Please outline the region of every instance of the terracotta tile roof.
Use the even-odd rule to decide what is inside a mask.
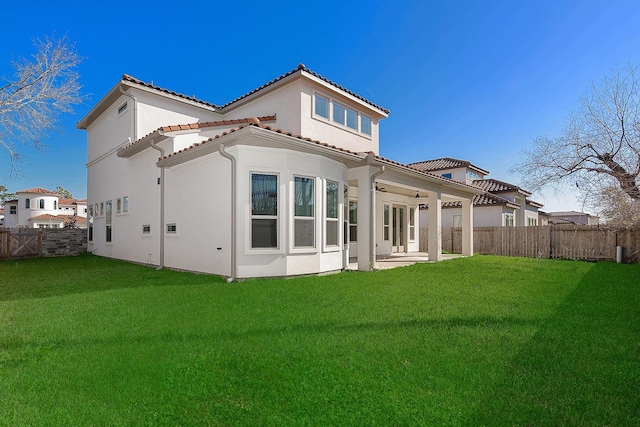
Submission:
[[[289,76],[299,72],[303,71],[335,87],[340,90],[345,92],[366,103],[388,114],[390,111],[376,104],[340,85],[309,69],[303,64],[299,64],[298,67],[288,72],[237,98],[221,106],[220,108],[224,109],[241,100],[259,91],[264,89]]]
[[[56,195],[58,195],[58,194],[52,191],[43,188],[37,187],[25,190],[18,191],[15,193],[39,194]]]
[[[140,85],[178,97],[217,109],[221,108],[216,105],[196,98],[191,96],[184,95],[170,90],[157,86],[152,83],[146,83],[138,79],[123,73],[122,80],[134,83]]]
[[[489,193],[485,193],[483,194],[474,196],[473,201],[474,207],[507,205],[518,206],[519,205],[509,200],[493,194]],[[443,202],[442,205],[443,208],[460,208],[462,205],[460,201],[456,201],[454,202]]]
[[[493,179],[483,179],[481,180],[474,180],[473,183],[477,186],[487,191],[492,193],[507,192],[522,192],[526,194],[530,195],[531,193],[513,184],[508,183],[501,181]]]
[[[250,96],[276,83],[293,74],[303,71],[319,79],[380,110],[388,114],[389,110],[378,105],[336,83],[309,69],[303,64],[299,64],[298,67],[286,73],[235,99],[221,106],[216,105],[196,98],[191,96],[184,95],[152,84],[147,83],[124,73],[121,80],[130,82],[168,94],[182,98],[187,100],[205,105],[216,109],[223,110],[237,102]]]
[[[240,130],[248,126],[258,127],[272,132],[285,135],[312,143],[346,153],[361,157],[359,153],[345,149],[316,140],[276,128],[256,123],[246,123],[248,124],[234,128],[203,141],[199,143],[192,144],[192,145],[176,152],[166,155],[163,158],[159,158],[159,160],[167,159],[181,153],[218,139],[219,138]]]
[[[41,214],[43,215],[34,216],[29,218],[29,221],[52,220],[63,222],[71,222],[75,217],[75,223],[81,225],[86,223],[86,218],[80,216],[68,215],[61,215]]]
[[[174,125],[168,126],[164,126],[158,129],[164,132],[168,132],[186,130],[199,129],[211,127],[246,124],[251,122],[254,118],[243,118],[241,119],[236,119],[207,122]],[[276,120],[275,114],[270,116],[262,116],[256,118],[261,122],[267,122]]]
[[[191,130],[202,129],[212,127],[228,126],[233,125],[246,124],[256,119],[262,122],[276,121],[276,115],[271,115],[269,116],[263,116],[255,118],[248,118],[225,120],[209,122],[183,124],[164,126],[159,128],[131,143],[126,145],[119,150],[122,151],[126,150],[136,145],[141,141],[155,133],[164,132],[170,132],[186,130]]]
[[[75,199],[66,199],[63,198],[59,199],[58,205],[72,205],[77,204],[78,201]]]
[[[236,128],[234,128],[199,143],[192,144],[192,145],[176,152],[167,155],[157,160],[159,161],[167,159],[217,139],[240,130],[248,126],[252,126],[267,130],[271,132],[288,136],[343,153],[350,154],[363,161],[366,155],[372,155],[377,160],[397,166],[402,168],[408,170],[443,181],[448,181],[465,187],[477,189],[477,187],[442,177],[439,175],[417,169],[411,166],[377,155],[372,152],[356,152],[333,145],[309,138],[290,132],[253,122]]]
[[[447,158],[442,158],[411,163],[410,165],[421,170],[433,172],[443,170],[463,167],[467,167],[479,172],[484,175],[489,174],[489,171],[483,169],[473,164],[469,161],[445,157]]]

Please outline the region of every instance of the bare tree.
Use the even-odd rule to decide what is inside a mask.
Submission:
[[[533,149],[525,152],[522,161],[510,171],[521,174],[524,187],[537,191],[545,187],[560,189],[567,185],[574,185],[580,188],[584,197],[594,199],[612,193],[604,191],[612,186],[617,188],[627,197],[633,200],[640,200],[639,176],[640,172],[640,83],[637,68],[627,65],[614,71],[599,82],[592,82],[588,91],[579,99],[580,108],[568,116],[564,131],[558,138],[540,137],[533,142]]]
[[[591,198],[591,209],[599,213],[608,225],[621,228],[632,228],[640,225],[640,200],[631,198],[622,190],[616,186],[611,186],[603,189]]]
[[[0,144],[6,151],[10,159],[11,175],[16,175],[18,163],[25,160],[19,151],[19,145],[31,145],[40,151],[45,149],[40,139],[50,131],[57,128],[59,113],[72,112],[72,105],[80,103],[82,99],[77,68],[82,59],[77,53],[74,45],[65,37],[58,39],[47,38],[34,40],[35,54],[29,59],[22,58],[12,61],[15,72],[13,78],[3,77],[0,83]]]

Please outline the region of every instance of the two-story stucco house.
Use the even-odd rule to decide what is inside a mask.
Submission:
[[[86,228],[86,223],[87,210],[86,199],[65,199],[55,192],[39,187],[16,192],[16,199],[5,202],[5,217],[3,227],[8,228],[61,228],[72,225],[79,228]]]
[[[544,205],[529,199],[532,193],[516,185],[490,178],[486,178],[489,172],[465,160],[449,158],[432,159],[410,164],[411,166],[423,171],[427,171],[455,181],[466,183],[483,189],[483,193],[475,196],[473,200],[474,212],[473,227],[494,226],[535,226],[539,223],[538,210]],[[460,202],[453,202],[443,203],[442,226],[447,227],[461,227],[461,207]],[[421,222],[426,228],[426,219],[428,215],[428,205],[424,204],[420,212]]]
[[[379,125],[389,111],[301,65],[295,69],[234,100],[220,106],[174,92],[126,75],[100,100],[76,126],[88,133],[88,160],[89,249],[98,255],[237,278],[312,274],[345,269],[351,257],[357,259],[359,270],[375,269],[377,255],[419,251],[419,204],[430,202],[429,222],[441,224],[441,203],[460,202],[465,254],[472,255],[472,198],[483,191],[379,156]],[[440,237],[435,235],[429,241],[429,259],[441,259]]]

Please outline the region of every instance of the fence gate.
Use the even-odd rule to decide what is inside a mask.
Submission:
[[[39,230],[33,230],[26,229],[13,232],[8,230],[0,231],[0,259],[31,258],[42,256],[42,232]]]

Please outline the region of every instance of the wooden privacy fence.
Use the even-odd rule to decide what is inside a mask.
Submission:
[[[0,229],[0,260],[5,259],[11,259],[45,257],[70,256],[81,254],[87,252],[87,230],[70,228],[64,229],[43,229],[19,228],[17,229]]]
[[[548,226],[504,227],[474,227],[474,253],[495,255],[547,258],[580,259],[587,260],[616,260],[616,247],[620,245],[623,249],[623,262],[637,262],[640,255],[640,230],[620,230],[599,226],[563,225],[552,225]],[[462,228],[442,228],[442,250],[452,253],[461,253],[462,245]],[[421,250],[426,251],[428,234],[428,229],[420,229]]]
[[[0,230],[0,259],[32,258],[42,256],[42,232],[37,229],[21,229],[17,231]]]

